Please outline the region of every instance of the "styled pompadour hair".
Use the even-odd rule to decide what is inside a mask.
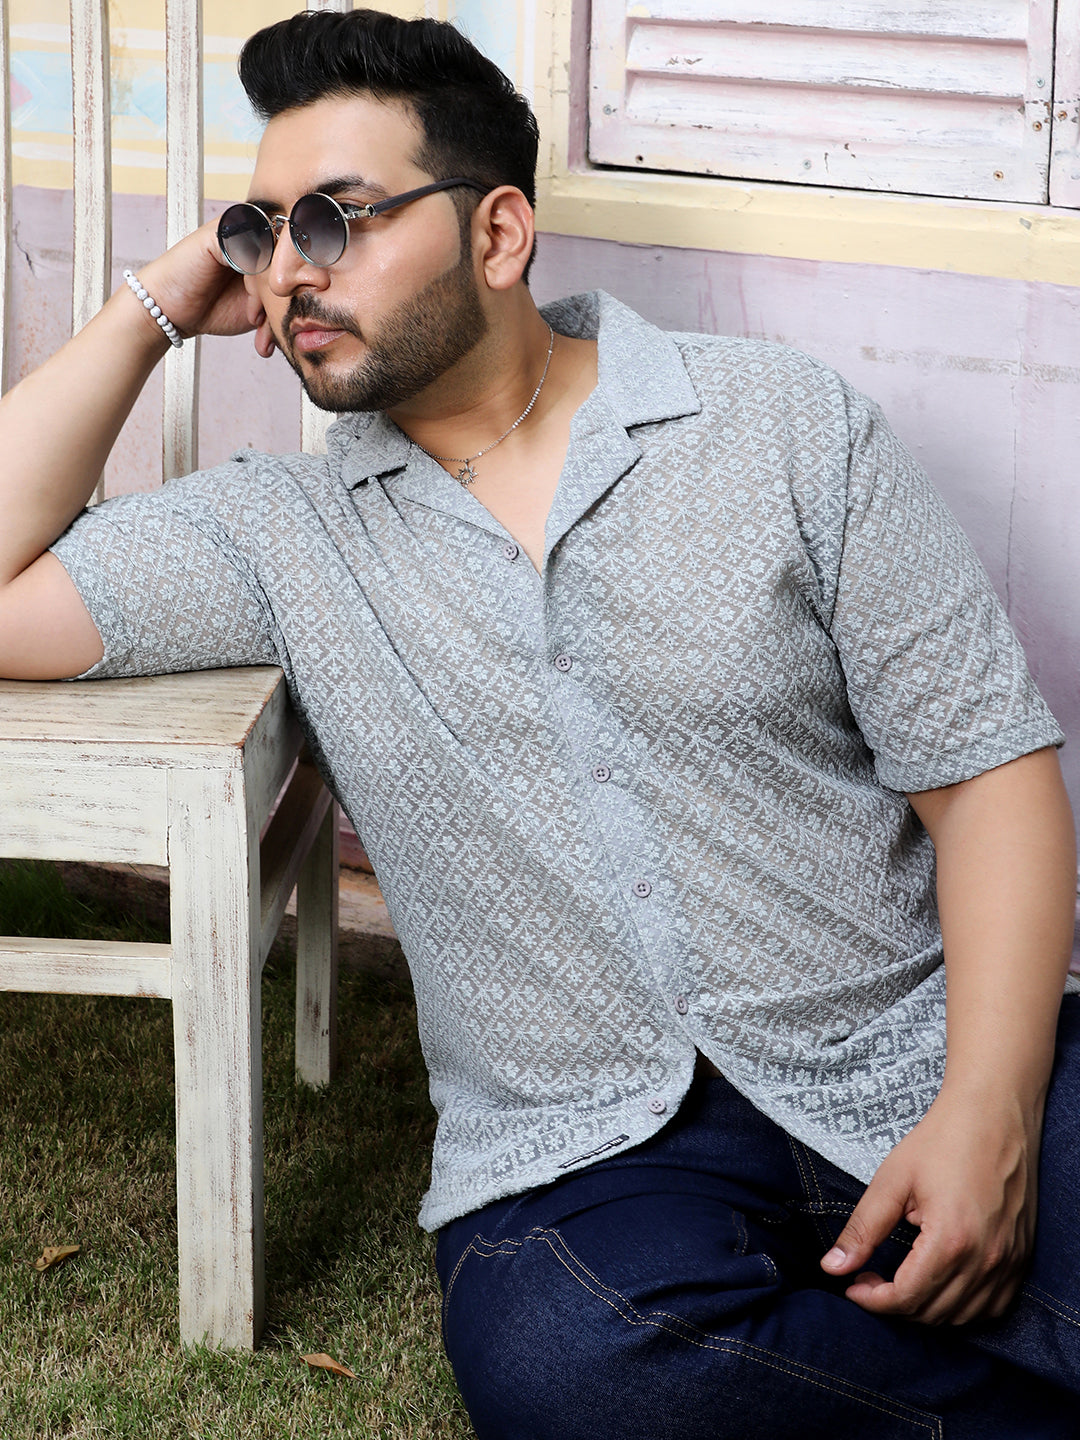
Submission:
[[[424,138],[416,162],[438,180],[461,174],[489,188],[513,185],[535,206],[535,176],[539,135],[533,112],[505,74],[449,23],[428,19],[404,20],[372,9],[347,12],[304,11],[259,31],[246,41],[239,56],[239,76],[253,108],[263,120],[327,97],[367,93],[377,99],[403,101],[418,119]],[[467,191],[454,193],[473,208]]]

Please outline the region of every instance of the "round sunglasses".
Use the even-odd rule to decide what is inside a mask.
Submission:
[[[343,255],[349,239],[348,225],[351,220],[369,219],[434,192],[465,186],[486,195],[488,188],[462,176],[432,183],[374,203],[363,204],[341,203],[325,193],[312,193],[299,197],[287,218],[281,214],[271,217],[255,204],[243,202],[231,206],[223,212],[218,222],[217,237],[222,256],[233,269],[244,275],[257,275],[269,266],[281,227],[287,222],[292,243],[302,257],[320,269],[332,265]]]

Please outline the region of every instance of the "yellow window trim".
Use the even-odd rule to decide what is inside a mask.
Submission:
[[[533,99],[544,142],[538,179],[537,223],[540,231],[638,244],[936,270],[1080,286],[1080,211],[1043,206],[904,196],[588,167],[569,164],[569,157],[582,147],[582,137],[571,132],[570,78],[584,90],[587,78],[577,73],[583,36],[571,47],[571,0],[554,0],[537,14]]]

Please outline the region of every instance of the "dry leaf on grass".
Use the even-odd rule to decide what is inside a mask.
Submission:
[[[336,1374],[355,1379],[358,1378],[354,1372],[325,1353],[306,1354],[301,1357],[309,1367],[316,1369],[324,1369]]]
[[[79,1252],[81,1248],[79,1245],[64,1245],[60,1246],[46,1246],[41,1257],[34,1262],[34,1268],[40,1272],[50,1269]]]

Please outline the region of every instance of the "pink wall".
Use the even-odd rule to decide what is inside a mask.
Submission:
[[[548,235],[541,238],[532,287],[538,300],[601,285],[663,326],[771,338],[805,349],[832,364],[883,405],[894,425],[934,478],[976,545],[1025,644],[1032,670],[1072,742],[1062,756],[1075,808],[1080,811],[1080,521],[1076,475],[1080,446],[1080,290],[936,272],[637,246]],[[240,444],[285,451],[299,445],[298,384],[280,357],[260,363],[246,337],[202,346],[201,463],[216,464]],[[15,193],[15,377],[45,357],[64,338],[69,322],[71,196],[62,192],[21,188]],[[158,475],[159,386],[143,396],[109,468],[109,491],[151,487]],[[118,195],[114,213],[116,273],[157,253],[164,235],[161,201]]]
[[[542,237],[532,284],[537,299],[600,285],[665,327],[768,338],[798,347],[830,363],[883,406],[897,430],[935,480],[980,553],[1024,643],[1033,672],[1072,743],[1061,753],[1075,808],[1080,809],[1080,289],[935,272],[628,245],[550,235]]]

